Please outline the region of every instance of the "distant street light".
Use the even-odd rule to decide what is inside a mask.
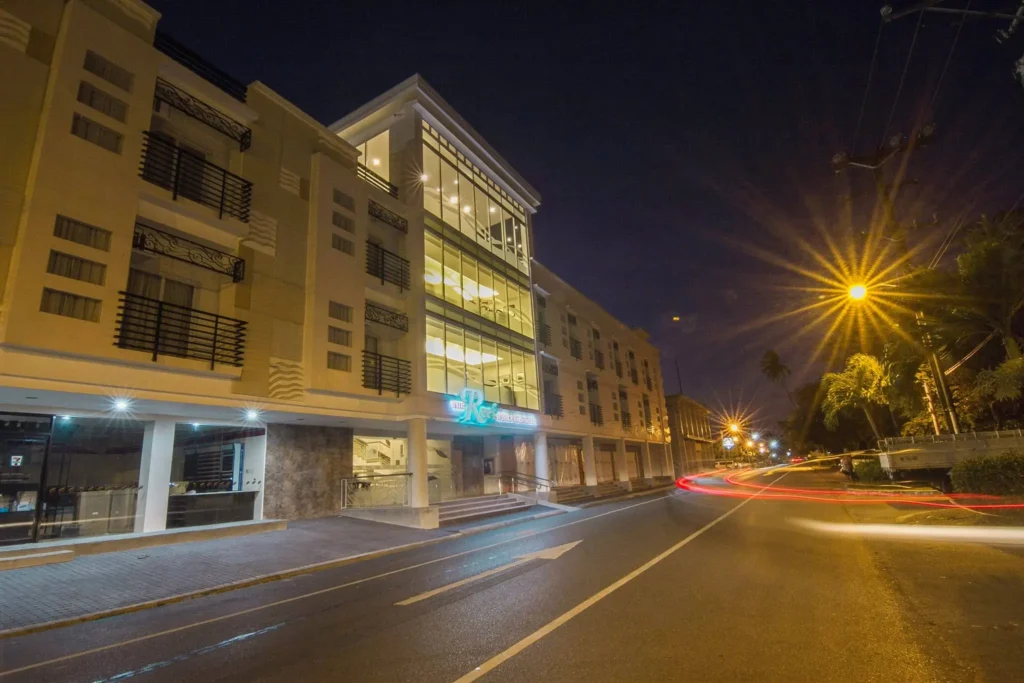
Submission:
[[[731,423],[729,427],[730,431],[734,433],[739,432],[740,428],[738,424],[734,423]]]
[[[770,442],[770,448],[773,450],[777,449],[779,444],[778,443],[778,442],[774,440]]]
[[[759,438],[760,434],[756,432],[754,432],[751,436],[754,441],[757,441]]]
[[[746,445],[748,448],[752,448],[754,446],[754,442],[752,440],[748,440],[746,443]]]
[[[867,287],[862,284],[853,284],[848,291],[848,296],[854,300],[863,300],[867,294]]]

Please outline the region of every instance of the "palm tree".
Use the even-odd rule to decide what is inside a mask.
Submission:
[[[821,380],[826,390],[822,406],[826,427],[834,430],[838,424],[839,413],[846,408],[862,409],[878,441],[882,438],[871,411],[872,406],[887,404],[886,388],[889,384],[884,365],[874,356],[859,353],[851,356],[842,372],[825,374]]]
[[[776,351],[769,349],[764,354],[760,362],[761,371],[770,382],[779,384],[783,387],[793,407],[797,407],[786,381],[791,372],[790,368],[783,363],[779,355]]]

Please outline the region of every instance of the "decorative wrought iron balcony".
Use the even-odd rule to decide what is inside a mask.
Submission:
[[[604,355],[602,351],[594,349],[594,362],[596,367],[603,370],[605,367]]]
[[[252,193],[252,183],[206,160],[201,156],[179,146],[157,134],[143,131],[142,155],[139,172],[142,179],[171,191],[174,200],[181,196],[217,210],[220,218],[229,215],[243,222],[249,222]]]
[[[247,323],[244,321],[121,291],[116,321],[115,343],[118,347],[151,353],[154,362],[160,355],[207,361],[213,370],[217,364],[239,366],[243,364]]]
[[[570,337],[569,342],[570,354],[575,358],[581,360],[582,358],[582,345],[580,340]]]
[[[398,286],[403,291],[410,289],[410,266],[409,261],[373,242],[367,242],[367,253],[366,270],[369,275],[380,278],[382,284],[388,282]]]
[[[411,365],[409,361],[363,350],[363,358],[362,377],[363,387],[377,390],[379,394],[394,392],[398,396],[411,393],[412,384],[411,377]]]
[[[537,328],[537,338],[540,343],[546,346],[551,346],[551,326],[545,323],[538,323]]]
[[[563,400],[561,395],[552,393],[543,393],[543,400],[544,414],[560,418],[564,416]]]
[[[238,257],[163,231],[143,223],[136,222],[133,237],[132,248],[139,251],[161,255],[198,266],[231,277],[234,282],[240,282],[244,279],[245,269],[245,261]]]
[[[398,198],[398,188],[387,180],[374,172],[362,164],[357,164],[357,176],[372,186],[385,192],[395,198]]]
[[[603,413],[602,406],[598,404],[590,403],[589,406],[590,421],[596,426],[603,426]]]
[[[628,430],[632,429],[632,421],[631,414],[627,412],[621,412],[621,422],[623,429]]]
[[[183,91],[163,79],[157,78],[154,99],[158,102],[163,102],[223,134],[239,143],[240,151],[245,152],[251,144],[252,131],[246,126],[223,114],[213,107]]]
[[[408,221],[403,217],[393,212],[381,205],[371,199],[368,203],[368,212],[371,217],[381,221],[404,233],[408,233]]]
[[[247,86],[240,81],[208,62],[199,55],[165,33],[158,31],[154,39],[154,47],[183,66],[212,84],[233,98],[244,103],[247,96]]]
[[[365,320],[378,323],[406,332],[408,331],[408,318],[406,315],[383,308],[367,302],[365,309]]]

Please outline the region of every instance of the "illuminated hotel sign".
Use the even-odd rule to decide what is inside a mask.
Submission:
[[[455,416],[457,422],[470,425],[485,426],[493,424],[520,427],[536,427],[538,423],[537,416],[532,413],[501,408],[497,403],[485,401],[483,395],[480,391],[466,388],[462,391],[458,397],[450,397],[448,403],[449,409]]]

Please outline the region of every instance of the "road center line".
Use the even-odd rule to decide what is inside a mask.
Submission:
[[[0,672],[0,678],[54,664],[181,632],[192,629],[328,593],[448,560],[533,537],[545,533],[579,524],[644,505],[663,500],[666,496],[658,496],[651,499],[580,519],[553,527],[532,532],[487,545],[393,570],[373,576],[355,580],[346,583],[283,599],[158,632],[74,653],[9,670]]]
[[[472,671],[457,679],[454,683],[469,683],[478,679],[509,659],[515,656],[573,618],[662,561],[758,497],[760,492],[754,494],[663,552],[631,572],[519,641],[504,651],[488,660]],[[787,474],[783,474],[776,481],[782,480]]]

